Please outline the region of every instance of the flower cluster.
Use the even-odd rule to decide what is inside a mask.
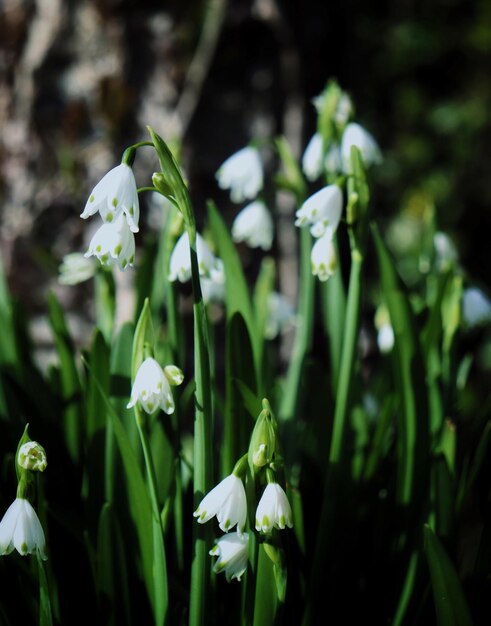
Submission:
[[[33,507],[27,498],[27,494],[30,490],[29,486],[33,481],[33,472],[43,472],[47,465],[46,453],[44,449],[38,442],[30,440],[27,436],[27,427],[17,454],[16,461],[19,478],[17,490],[17,497],[7,510],[0,522],[0,555],[8,555],[15,549],[23,556],[30,554],[36,554],[43,560],[47,560],[45,535],[39,519]]]
[[[374,138],[361,125],[349,121],[353,108],[349,96],[337,88],[329,94],[329,88],[314,100],[314,104],[320,116],[328,99],[334,94],[337,98],[336,106],[331,120],[333,129],[326,139],[321,132],[316,132],[309,141],[302,158],[302,169],[307,179],[312,182],[325,173],[328,179],[334,180],[338,176],[351,176],[351,154],[352,146],[356,146],[359,150],[366,166],[380,162],[381,158],[380,150]],[[312,249],[311,256],[312,273],[322,281],[328,280],[335,272],[337,265],[336,251],[333,240],[342,216],[343,198],[341,189],[342,177],[337,184],[328,184],[310,196],[297,211],[295,225],[299,227],[309,227],[313,237],[317,239]]]
[[[95,255],[103,265],[112,265],[116,264],[123,270],[134,264],[135,248],[134,233],[138,232],[139,210],[139,202],[136,184],[132,168],[124,162],[108,172],[94,188],[88,199],[81,216],[84,220],[98,212],[103,222],[92,238],[85,256],[90,257]]]
[[[264,180],[262,164],[259,152],[255,147],[249,146],[240,150],[227,159],[220,167],[216,174],[218,184],[221,189],[229,189],[231,200],[237,203],[241,203],[246,200],[254,200],[241,210],[236,217],[232,226],[232,236],[235,242],[243,242],[254,248],[270,249],[273,241],[274,231],[272,216],[264,202],[256,198],[263,187]]]
[[[267,484],[256,508],[255,517],[255,528],[258,532],[270,533],[275,529],[293,528],[292,510],[285,492],[275,479],[272,467],[277,446],[276,439],[276,427],[273,421],[268,402],[264,399],[263,404],[264,408],[258,418],[252,435],[248,452],[236,464],[232,473],[226,477],[219,483],[202,499],[193,515],[201,525],[216,516],[221,530],[227,534],[217,539],[215,545],[210,551],[210,555],[218,557],[213,569],[216,573],[224,571],[227,581],[234,579],[240,580],[247,567],[249,534],[244,531],[247,520],[247,498],[244,482],[247,464],[255,471],[266,469]],[[229,532],[235,527],[235,531]]]

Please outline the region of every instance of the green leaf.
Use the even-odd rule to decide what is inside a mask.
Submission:
[[[222,451],[222,475],[229,475],[237,461],[247,448],[248,442],[253,425],[253,421],[248,414],[243,402],[238,383],[250,389],[254,389],[256,384],[255,376],[251,364],[253,360],[251,343],[246,325],[241,314],[237,312],[227,320],[226,359],[225,379],[226,389],[226,396],[224,422],[224,441]]]
[[[138,538],[144,579],[149,597],[153,606],[155,602],[154,591],[153,559],[152,522],[152,512],[146,484],[124,427],[109,399],[96,379],[95,383],[105,405],[106,410],[121,456],[127,483],[127,491],[130,510]],[[89,371],[91,367],[87,364]]]
[[[425,550],[429,566],[437,620],[437,626],[472,626],[473,622],[461,584],[453,564],[440,542],[429,526],[425,524]]]
[[[394,379],[401,406],[397,414],[399,418],[397,444],[398,467],[397,480],[397,501],[403,505],[409,505],[417,495],[421,496],[428,481],[429,456],[428,394],[425,381],[425,368],[421,353],[419,339],[414,318],[405,289],[396,271],[395,266],[381,238],[376,225],[372,225],[372,230],[380,268],[383,291],[395,337],[394,348],[392,352]]]
[[[134,381],[139,368],[144,360],[145,356],[145,344],[149,344],[153,350],[155,341],[149,301],[147,297],[144,303],[135,331],[133,342],[132,363],[132,381]]]
[[[63,413],[64,423],[64,429],[68,451],[74,461],[78,461],[81,455],[83,440],[83,425],[81,399],[81,385],[75,361],[76,352],[66,324],[64,314],[58,301],[53,293],[48,294],[49,317],[54,336],[55,344],[59,359],[61,380],[61,391],[65,406]]]
[[[97,589],[100,603],[104,605],[109,602],[109,614],[106,623],[110,626],[125,624],[129,626],[131,622],[131,617],[129,600],[131,596],[128,581],[128,571],[125,550],[125,544],[117,518],[111,504],[105,503],[101,510],[99,519],[97,541]]]
[[[39,585],[40,598],[39,609],[39,626],[52,626],[52,614],[50,596],[47,578],[43,560],[38,555],[37,558],[38,565]]]
[[[298,203],[300,204],[306,196],[306,183],[298,163],[293,154],[285,137],[281,136],[275,139],[275,146],[284,169],[284,173],[276,175],[275,179],[277,184],[282,188],[295,194]]]

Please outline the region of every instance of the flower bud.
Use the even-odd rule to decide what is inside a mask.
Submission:
[[[258,417],[251,437],[249,448],[249,463],[251,467],[263,467],[272,461],[276,447],[276,431],[268,400],[263,400],[263,410]]]
[[[39,471],[41,472],[45,470],[47,466],[47,459],[45,450],[37,441],[28,441],[21,446],[18,453],[17,461],[20,467],[26,470],[35,471]]]
[[[154,172],[152,176],[152,181],[153,185],[162,195],[166,197],[172,194],[172,188],[167,178],[163,172],[159,171],[160,172]]]
[[[184,379],[184,375],[181,369],[174,365],[169,365],[164,367],[164,373],[167,379],[171,385],[176,386],[180,385]]]

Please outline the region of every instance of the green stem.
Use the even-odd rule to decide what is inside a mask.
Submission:
[[[156,626],[162,626],[165,622],[168,605],[168,596],[167,573],[163,528],[157,494],[157,485],[155,471],[148,438],[144,428],[144,419],[140,410],[136,405],[135,410],[135,415],[143,452],[152,509],[152,524],[154,563],[154,602],[155,622]]]
[[[348,420],[348,412],[352,382],[352,376],[358,335],[361,297],[363,258],[357,247],[353,244],[352,253],[352,260],[349,285],[343,346],[336,400],[328,467],[322,500],[322,505],[313,565],[304,621],[304,625],[311,624],[311,618],[315,613],[315,603],[319,596],[319,585],[322,578],[322,570],[326,561],[326,553],[332,538],[333,511],[337,509],[336,504],[341,502],[339,491],[341,476],[341,464],[343,457],[343,449]]]
[[[311,270],[311,259],[312,239],[308,228],[302,228],[300,235],[300,288],[298,314],[298,326],[283,396],[279,411],[280,418],[286,421],[294,418],[299,404],[300,384],[306,355],[310,348],[312,340],[312,335],[315,279]]]

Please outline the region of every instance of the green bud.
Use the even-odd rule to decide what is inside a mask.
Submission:
[[[168,179],[163,172],[159,171],[152,174],[152,181],[153,185],[163,196],[167,197],[173,195],[173,190],[171,185]]]
[[[181,369],[174,365],[169,365],[163,368],[164,373],[167,379],[171,385],[176,386],[180,385],[184,379],[184,375]]]
[[[269,403],[267,399],[263,399],[263,409],[257,419],[255,425],[250,442],[248,455],[250,467],[262,467],[270,463],[274,455],[276,447],[276,431],[274,422]]]
[[[28,441],[21,446],[18,452],[17,461],[19,466],[26,470],[42,472],[47,468],[47,459],[45,450],[37,441]]]

